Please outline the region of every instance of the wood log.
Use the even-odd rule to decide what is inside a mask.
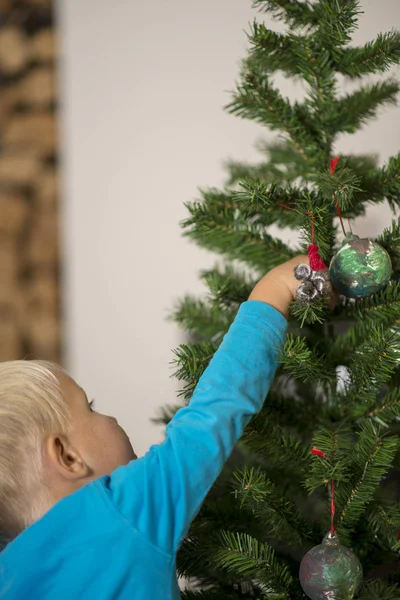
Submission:
[[[4,13],[7,12],[7,13],[13,8],[13,4],[14,0],[0,0],[0,13]]]
[[[54,61],[56,54],[56,39],[54,31],[50,28],[41,30],[32,37],[30,45],[30,58],[35,62],[47,62]]]
[[[20,283],[18,289],[13,292],[13,305],[16,310],[17,320],[21,330],[29,331],[31,327],[31,322],[49,316],[54,319],[59,319],[59,302],[58,283],[53,273],[47,272],[40,273],[40,271],[34,274],[32,281],[25,281]],[[0,292],[0,304],[2,299]]]
[[[0,186],[31,186],[37,179],[40,172],[40,161],[39,157],[32,154],[33,153],[14,153],[0,154]]]
[[[4,305],[11,302],[15,312],[15,316],[19,329],[22,330],[25,328],[27,308],[26,307],[26,294],[23,281],[17,278],[15,285],[11,286],[6,289],[0,285],[0,304]]]
[[[22,358],[22,348],[20,332],[11,306],[9,305],[0,305],[0,361],[17,360]]]
[[[57,135],[56,121],[54,117],[51,113],[41,113],[23,114],[16,114],[10,121],[4,132],[3,139],[5,146],[14,151],[18,149],[28,150],[37,152],[41,155],[46,155],[54,153],[56,149],[57,139]]]
[[[6,87],[1,90],[0,101],[0,106],[9,109],[15,109],[18,105],[20,101],[20,88],[17,82]]]
[[[0,28],[0,70],[7,74],[15,74],[22,70],[27,65],[28,59],[28,45],[26,36],[21,29],[11,25]]]
[[[45,7],[51,7],[53,3],[53,0],[25,0],[25,4],[30,6]]]
[[[1,90],[0,97],[0,127],[4,127],[5,123],[9,120],[12,112],[17,107],[20,102],[20,86],[16,84]]]
[[[26,337],[32,351],[34,358],[48,360],[57,360],[60,344],[60,328],[58,319],[50,315],[43,314],[39,317],[36,315],[32,315],[32,317],[29,321],[29,325],[26,331]]]
[[[32,230],[25,248],[25,258],[29,264],[39,267],[56,266],[59,260],[59,252],[58,231],[59,225],[57,211],[47,211],[36,215],[32,218]]]
[[[38,178],[35,188],[35,200],[40,210],[44,210],[54,208],[57,203],[59,195],[59,181],[58,176],[54,168],[48,167],[43,170]]]
[[[42,107],[50,104],[55,101],[55,78],[54,69],[47,67],[38,67],[26,75],[21,82],[19,92],[20,102],[25,105],[32,105],[35,107]]]
[[[40,315],[42,314],[57,317],[59,310],[59,298],[57,281],[54,275],[44,273],[33,277],[32,281],[28,282],[26,288],[26,293],[27,311],[32,314],[34,313]]]
[[[18,246],[15,240],[10,238],[8,239],[3,237],[0,241],[0,286],[3,297],[6,293],[10,299],[13,291],[16,287],[20,266],[20,260],[18,250]]]
[[[14,193],[6,193],[0,191],[0,235],[8,235],[15,236],[19,235],[25,226],[31,211],[31,208],[23,195]]]

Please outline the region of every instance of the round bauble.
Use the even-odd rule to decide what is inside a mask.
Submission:
[[[361,239],[357,236],[348,233],[341,247],[332,259],[329,268],[329,274],[332,285],[340,293],[351,298],[359,298],[368,296],[375,293],[384,287],[390,280],[393,270],[389,255],[381,245],[374,241],[367,239]]]
[[[311,549],[304,557],[300,566],[300,583],[305,594],[312,600],[351,600],[358,591],[361,585],[363,576],[361,564],[355,554],[347,548],[340,545],[336,534],[328,533],[323,540],[321,544]]]

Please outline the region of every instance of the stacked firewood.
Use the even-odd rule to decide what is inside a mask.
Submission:
[[[0,0],[0,361],[27,358],[39,358],[61,362],[60,332],[61,328],[61,314],[59,292],[60,266],[59,241],[57,151],[55,34],[53,27],[53,8],[51,0]]]

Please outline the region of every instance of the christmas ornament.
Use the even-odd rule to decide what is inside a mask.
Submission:
[[[324,538],[321,544],[313,548],[303,557],[300,567],[299,579],[304,593],[312,600],[351,600],[358,591],[362,583],[363,576],[362,567],[356,555],[350,550],[340,544],[335,529],[335,483],[333,479],[330,484],[331,502],[330,508],[331,520],[331,526],[330,531]],[[310,453],[327,461],[327,456],[315,446]]]
[[[303,558],[300,568],[300,583],[305,594],[312,600],[351,600],[360,588],[363,577],[361,564],[353,552],[340,544],[336,534],[329,532],[324,538],[321,544],[311,549]]]
[[[314,215],[310,212],[312,219],[312,242],[308,247],[309,265],[305,264],[301,264],[295,267],[294,272],[296,279],[302,282],[297,289],[296,294],[297,299],[308,302],[314,302],[321,298],[331,296],[332,288],[329,278],[329,274],[326,266],[318,252],[319,248],[314,242]]]
[[[332,259],[329,268],[329,276],[333,286],[340,293],[351,298],[359,298],[368,296],[375,293],[385,286],[389,281],[393,272],[390,258],[385,249],[376,242],[368,239],[361,239],[354,234],[345,232],[341,211],[336,195],[334,195],[336,209],[345,238],[340,249]],[[330,173],[334,174],[340,158],[336,157],[330,161]]]
[[[294,272],[296,279],[303,282],[299,286],[296,292],[296,295],[299,300],[313,302],[319,299],[319,298],[328,296],[331,294],[332,288],[329,278],[329,274],[327,270],[315,270],[310,266],[306,264],[301,264],[295,267]]]
[[[361,239],[355,235],[347,233],[342,245],[331,261],[329,268],[329,274],[331,282],[338,292],[350,298],[358,298],[367,296],[375,293],[385,286],[389,281],[393,271],[390,258],[385,249],[376,242],[368,239]]]

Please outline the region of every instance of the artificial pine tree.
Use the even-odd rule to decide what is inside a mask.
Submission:
[[[400,389],[399,351],[400,287],[400,218],[376,233],[376,239],[390,254],[394,273],[385,289],[367,298],[354,300],[342,297],[332,312],[323,298],[314,304],[294,301],[279,368],[261,414],[252,420],[225,470],[210,493],[179,552],[178,571],[198,587],[183,594],[184,600],[285,599],[306,599],[299,582],[299,564],[306,551],[320,543],[330,527],[330,483],[335,482],[336,526],[341,543],[351,549],[363,565],[364,581],[358,597],[363,600],[400,599],[399,531],[400,527],[400,456],[399,451]],[[190,215],[183,224],[186,235],[202,246],[227,258],[226,266],[201,273],[210,293],[203,299],[187,297],[181,301],[173,317],[190,332],[193,341],[176,350],[177,377],[186,382],[182,394],[188,401],[196,384],[255,282],[274,266],[307,249],[314,228],[319,251],[327,265],[341,243],[337,207],[357,232],[357,220],[370,204],[388,202],[394,213],[400,204],[400,155],[393,156],[382,169],[373,156],[341,154],[335,143],[339,133],[354,133],[385,104],[394,103],[400,85],[392,80],[361,84],[355,93],[341,95],[337,75],[357,81],[372,74],[382,73],[400,62],[400,33],[383,33],[362,48],[349,44],[361,9],[358,0],[255,0],[253,6],[287,24],[286,34],[275,33],[257,20],[249,33],[250,48],[228,111],[240,117],[250,119],[282,133],[281,143],[262,146],[263,161],[254,166],[229,162],[226,189],[203,189],[201,199],[186,205]],[[304,82],[308,91],[303,102],[291,102],[275,88],[271,77],[278,71]],[[286,226],[301,234],[302,243],[293,249],[269,233],[270,225]],[[353,594],[346,592],[322,596],[334,600],[349,600]],[[332,157],[339,156],[338,168],[329,170]]]

